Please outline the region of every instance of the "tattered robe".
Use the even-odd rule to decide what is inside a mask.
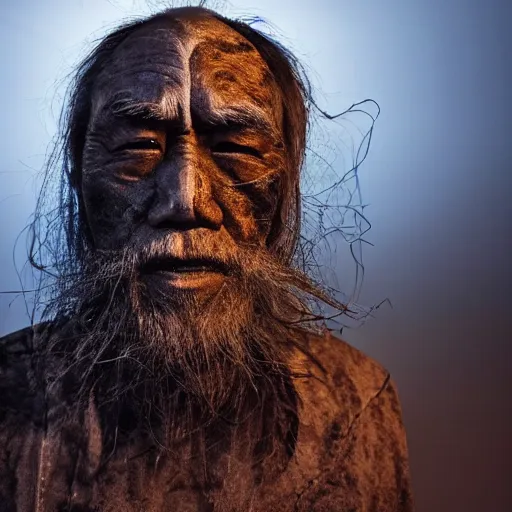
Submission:
[[[65,422],[66,396],[49,398],[45,388],[45,362],[40,356],[44,327],[33,327],[11,334],[0,340],[0,512],[96,511],[100,512],[227,511],[222,502],[212,503],[186,474],[189,461],[174,458],[136,438],[106,454],[101,437],[105,427],[92,398],[84,413],[82,422]],[[311,337],[309,348],[315,364],[298,353],[294,365],[308,367],[310,376],[297,379],[293,383],[300,398],[298,434],[294,452],[285,470],[273,480],[258,485],[239,510],[255,512],[409,512],[413,510],[406,439],[397,392],[389,374],[379,364],[326,331],[322,337]],[[244,475],[252,469],[242,465],[234,469],[235,480],[222,482],[228,493],[242,493]]]

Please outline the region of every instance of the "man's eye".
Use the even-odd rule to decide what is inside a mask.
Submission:
[[[131,141],[116,148],[117,151],[131,150],[135,151],[140,150],[153,150],[162,151],[162,147],[158,141],[154,139],[141,139],[137,140]]]
[[[213,146],[212,151],[214,153],[220,153],[243,154],[253,156],[257,158],[262,158],[261,153],[252,147],[235,143],[230,141],[222,141]]]

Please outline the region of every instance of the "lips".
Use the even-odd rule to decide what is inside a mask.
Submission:
[[[141,271],[148,274],[164,272],[175,273],[197,273],[214,272],[228,275],[228,270],[226,266],[220,262],[215,260],[204,258],[185,259],[169,258],[157,258],[149,261],[142,266]]]

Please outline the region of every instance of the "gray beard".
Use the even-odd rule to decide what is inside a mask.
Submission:
[[[259,412],[265,402],[271,404],[272,415],[281,416],[285,410],[296,414],[296,401],[288,363],[293,350],[303,347],[305,331],[311,330],[302,322],[312,316],[304,295],[314,289],[306,276],[280,264],[264,249],[244,248],[215,236],[188,234],[186,240],[176,240],[177,234],[154,240],[140,247],[130,247],[121,252],[91,252],[86,256],[80,274],[61,279],[59,292],[51,305],[58,323],[72,325],[50,340],[48,351],[60,354],[61,365],[56,379],[72,374],[76,380],[76,404],[85,404],[93,387],[97,398],[106,407],[124,402],[135,404],[144,420],[153,424],[166,424],[166,430],[181,435],[221,419],[234,425]],[[170,254],[177,257],[216,257],[232,271],[229,280],[215,295],[204,301],[185,291],[173,294],[153,280],[141,278],[139,269],[146,261]]]
[[[103,454],[112,454],[122,443],[130,443],[135,435],[150,439],[150,443],[181,461],[183,449],[199,450],[190,463],[190,472],[206,491],[223,494],[223,482],[243,478],[232,488],[238,490],[221,500],[234,505],[228,510],[244,510],[242,502],[256,485],[273,480],[286,468],[294,452],[299,426],[299,399],[293,381],[290,359],[297,349],[307,353],[307,334],[315,328],[304,321],[312,318],[305,294],[314,295],[316,290],[305,275],[280,264],[264,249],[238,247],[203,236],[189,236],[180,247],[187,247],[187,253],[174,254],[178,245],[173,235],[116,253],[89,252],[79,273],[60,279],[58,292],[50,305],[56,327],[47,347],[54,365],[53,384],[59,390],[53,396],[65,396],[65,415],[75,410],[78,424],[93,396],[101,419]],[[169,287],[158,286],[158,280],[142,278],[139,269],[144,262],[171,253],[177,257],[216,257],[230,268],[230,277],[215,295],[203,300],[190,293],[169,294]],[[239,467],[245,467],[252,478],[245,480]],[[242,465],[226,464],[227,460],[237,460]]]

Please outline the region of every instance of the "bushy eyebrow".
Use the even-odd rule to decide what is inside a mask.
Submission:
[[[160,104],[126,98],[114,98],[108,102],[101,108],[100,115],[109,114],[114,116],[136,120],[162,122],[171,121],[175,120],[175,116],[170,116],[168,112],[165,112]]]
[[[193,124],[199,128],[207,131],[219,129],[233,130],[238,129],[253,129],[273,134],[276,129],[266,113],[259,108],[249,104],[238,105],[222,107],[215,110],[204,110],[193,115]]]
[[[192,122],[194,127],[202,131],[252,129],[264,132],[270,135],[275,135],[276,127],[266,112],[257,106],[249,103],[223,106],[216,109],[207,109],[192,112]],[[127,98],[114,97],[102,106],[100,115],[110,115],[144,123],[154,122],[178,125],[183,125],[184,121],[180,108],[170,108],[166,109],[159,103],[150,102]]]

